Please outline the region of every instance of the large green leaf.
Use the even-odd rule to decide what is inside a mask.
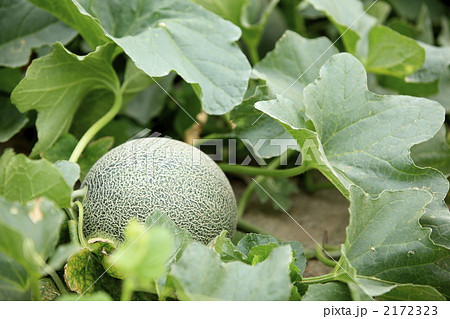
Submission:
[[[89,16],[89,26],[96,30],[95,23],[99,23],[107,36],[119,45],[138,67],[151,76],[163,76],[174,70],[186,81],[192,84],[202,101],[203,108],[210,114],[221,114],[225,113],[241,102],[246,89],[251,68],[244,55],[234,43],[241,35],[239,28],[197,5],[187,1],[177,0],[152,1],[124,0],[111,2],[83,0],[76,2],[76,6],[67,4],[64,8],[64,14],[58,16],[70,25],[69,16]],[[37,4],[56,15],[61,9],[56,7],[49,1],[33,0]],[[74,27],[82,33],[85,21],[80,19]]]
[[[70,203],[73,184],[78,179],[77,174],[78,167],[75,163],[66,164],[65,168],[60,167],[60,169],[46,160],[30,160],[25,155],[21,154],[14,155],[13,151],[7,149],[0,159],[0,195],[9,200],[17,201],[24,203],[31,199],[43,196],[50,198],[62,207],[69,207]],[[70,178],[65,174],[70,174]]]
[[[0,143],[6,142],[23,128],[28,121],[28,119],[25,115],[20,113],[11,103],[9,99],[2,96],[0,96],[0,117],[2,120],[0,123]]]
[[[376,19],[365,12],[361,2],[357,0],[346,0],[337,2],[332,0],[306,0],[310,3],[319,11],[323,11],[336,26],[341,34],[344,43],[348,52],[354,54],[363,61],[368,71],[400,77],[408,75],[414,72],[420,68],[424,62],[425,56],[424,49],[415,41],[385,26],[377,25]]]
[[[292,260],[292,255],[290,246],[284,246],[274,249],[266,260],[253,266],[248,265],[238,261],[227,263],[223,263],[215,252],[198,243],[193,243],[187,247],[179,261],[172,266],[171,275],[177,280],[177,296],[183,300],[288,300],[291,292],[291,286],[289,276],[289,266]]]
[[[46,12],[34,6],[25,0],[0,0],[0,66],[17,67],[22,66],[28,63],[31,50],[58,41],[65,43],[69,41],[76,35],[76,31],[72,29]]]
[[[350,185],[356,184],[372,195],[379,195],[384,189],[400,190],[414,187],[428,189],[434,194],[434,200],[421,220],[422,225],[433,228],[432,237],[435,242],[447,246],[450,238],[450,216],[443,200],[448,192],[448,182],[439,171],[429,168],[423,169],[415,166],[409,155],[410,147],[431,138],[440,128],[444,119],[444,109],[437,103],[427,99],[404,96],[387,96],[377,95],[368,91],[366,73],[360,62],[350,54],[345,53],[332,56],[321,69],[320,78],[304,89],[306,113],[314,129],[306,129],[299,119],[304,117],[299,109],[291,104],[278,102],[276,107],[271,107],[275,101],[258,102],[256,107],[279,120],[298,141],[302,148],[304,165],[318,168],[326,176],[348,197]]]
[[[48,55],[33,61],[27,71],[26,77],[19,84],[12,93],[11,100],[22,113],[31,110],[37,110],[38,114],[36,125],[39,140],[34,147],[32,155],[36,155],[52,146],[60,136],[68,130],[74,118],[76,112],[81,102],[90,92],[102,89],[118,94],[119,88],[119,81],[111,64],[112,55],[114,50],[114,45],[107,45],[99,48],[94,52],[86,56],[78,56],[65,49],[61,44],[57,43],[54,47],[54,51]]]
[[[386,191],[376,198],[372,198],[356,187],[352,187],[350,191],[350,222],[346,232],[347,236],[343,249],[350,263],[356,270],[358,275],[371,276],[395,283],[409,283],[433,286],[446,295],[450,296],[450,250],[436,245],[429,239],[430,230],[422,228],[419,223],[419,219],[427,205],[433,198],[430,193],[422,190]]]

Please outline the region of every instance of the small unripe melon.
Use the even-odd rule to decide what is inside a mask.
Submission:
[[[129,141],[109,151],[93,165],[82,184],[82,188],[87,186],[87,193],[84,202],[84,219],[83,232],[87,238],[102,237],[123,240],[123,231],[130,219],[136,218],[143,222],[155,211],[166,213],[176,225],[188,231],[196,241],[207,243],[226,229],[231,238],[236,230],[237,218],[237,207],[234,193],[226,176],[214,161],[200,150],[188,144],[168,138],[144,138]]]

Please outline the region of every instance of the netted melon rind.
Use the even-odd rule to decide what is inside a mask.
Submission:
[[[188,230],[196,241],[207,243],[224,230],[232,237],[236,229],[237,219],[237,206],[233,191],[225,175],[215,162],[200,150],[180,141],[164,138],[143,138],[125,143],[111,150],[96,162],[90,170],[81,186],[89,188],[84,203],[84,219],[83,232],[87,238],[108,235],[118,240],[123,240],[123,231],[129,220],[135,218],[143,222],[155,211],[166,213],[179,227]]]

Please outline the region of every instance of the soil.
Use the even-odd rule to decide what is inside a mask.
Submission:
[[[291,240],[301,242],[305,249],[313,249],[318,244],[339,245],[343,243],[345,239],[345,230],[348,225],[349,219],[348,209],[349,203],[345,197],[336,189],[329,189],[316,191],[312,194],[308,194],[304,190],[300,189],[298,193],[291,196],[292,204],[291,208],[285,212],[281,210],[275,210],[271,202],[261,204],[255,194],[248,203],[246,211],[243,219],[253,224],[282,240]],[[330,272],[331,268],[324,265],[320,262],[316,260],[308,260],[307,267],[303,277],[308,277],[320,275]],[[244,183],[237,182],[232,184],[238,200],[245,188]]]

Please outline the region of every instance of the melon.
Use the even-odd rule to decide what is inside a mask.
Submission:
[[[83,234],[88,238],[99,237],[122,241],[124,228],[132,218],[144,222],[155,211],[166,213],[177,226],[188,231],[194,239],[206,244],[226,229],[230,238],[236,230],[237,220],[237,207],[235,197],[229,181],[223,172],[211,158],[198,149],[188,144],[168,138],[151,137],[129,141],[109,151],[94,164],[80,186],[88,188],[83,204],[84,212]]]

